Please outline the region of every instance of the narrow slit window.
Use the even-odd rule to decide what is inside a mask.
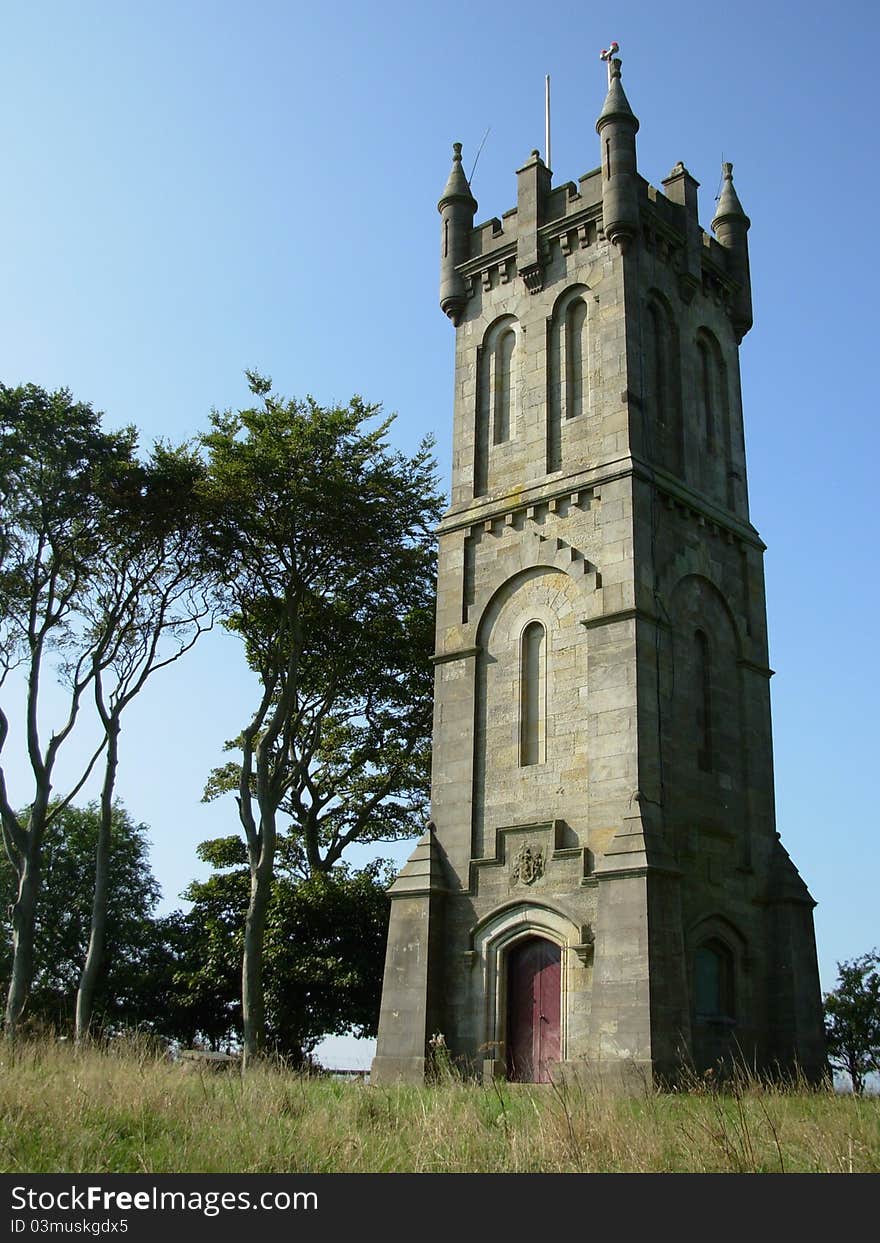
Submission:
[[[711,772],[713,765],[712,740],[711,664],[707,635],[701,630],[696,630],[695,635],[697,682],[697,710],[698,764],[701,769]]]
[[[579,298],[568,307],[565,317],[565,359],[566,381],[566,418],[580,417],[584,410],[584,369],[586,360],[584,346],[586,315],[586,304]]]
[[[735,1015],[733,958],[729,949],[718,940],[713,940],[697,948],[694,963],[694,996],[697,1019],[704,1021],[732,1021]]]
[[[668,402],[666,357],[667,345],[663,320],[657,306],[651,305],[649,310],[651,343],[652,347],[650,361],[649,381],[652,387],[653,411],[658,423],[664,423]]]
[[[527,766],[542,763],[546,755],[546,634],[543,625],[538,622],[531,622],[524,629],[521,640],[520,679],[521,710],[520,715],[520,765]]]
[[[496,347],[495,363],[494,444],[507,443],[511,434],[511,411],[513,382],[512,365],[516,336],[511,329],[501,335]]]
[[[700,387],[707,452],[714,453],[716,440],[715,429],[713,361],[710,357],[709,347],[704,342],[700,342],[699,346],[700,364]]]

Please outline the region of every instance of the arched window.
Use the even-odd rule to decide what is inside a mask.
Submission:
[[[701,416],[704,431],[706,450],[710,453],[715,452],[717,412],[716,371],[707,341],[698,340],[699,393]]]
[[[702,630],[696,630],[695,635],[696,698],[697,754],[698,764],[701,769],[711,771],[713,767],[711,675],[711,665],[708,638]]]
[[[508,329],[499,338],[496,344],[494,362],[494,411],[493,440],[495,444],[504,443],[510,439],[511,431],[511,410],[513,385],[512,364],[516,338],[513,329]]]
[[[474,465],[474,496],[481,496],[487,493],[492,477],[492,451],[494,446],[505,444],[517,435],[517,393],[515,360],[516,344],[516,320],[511,316],[505,316],[491,325],[477,351],[477,371],[478,383],[475,432]]]
[[[582,445],[580,429],[565,430],[565,423],[591,413],[590,370],[591,358],[587,287],[577,283],[564,290],[555,303],[546,330],[547,354],[546,456],[547,472],[561,469],[566,450],[567,438],[571,434],[573,445]]]
[[[700,328],[696,338],[695,369],[694,380],[697,411],[697,427],[702,453],[700,476],[702,488],[728,507],[733,507],[736,497],[731,466],[731,421],[729,383],[724,353],[717,339],[706,328]]]
[[[568,305],[565,316],[565,373],[566,391],[565,406],[566,418],[579,417],[584,411],[584,372],[586,360],[585,339],[586,318],[587,310],[586,305],[580,297]]]
[[[648,334],[646,356],[649,413],[660,424],[665,422],[669,405],[669,392],[668,355],[669,349],[668,334],[664,316],[656,304],[652,303],[648,305]]]
[[[723,942],[713,938],[696,948],[694,963],[694,999],[696,1018],[704,1021],[723,1020],[732,1021],[735,1017],[735,990],[733,953]]]
[[[524,766],[542,763],[546,757],[546,633],[542,623],[533,621],[528,624],[522,632],[520,658],[520,763]]]
[[[677,330],[671,309],[659,292],[651,292],[646,306],[643,325],[643,366],[642,383],[646,416],[647,451],[656,456],[658,463],[674,473],[684,477],[684,448],[681,412],[680,361]]]

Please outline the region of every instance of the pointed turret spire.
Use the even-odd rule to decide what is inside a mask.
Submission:
[[[462,164],[462,144],[456,141],[453,145],[453,162],[445,188],[437,206],[442,218],[441,231],[441,267],[440,300],[441,308],[457,326],[467,297],[464,279],[455,267],[469,257],[470,239],[474,216],[478,205],[472,194]]]
[[[608,92],[597,122],[597,130],[601,130],[602,123],[619,117],[630,121],[634,126],[634,133],[638,131],[639,122],[632,110],[622,86],[621,77],[621,61],[618,57],[609,61],[609,85]]]
[[[722,165],[722,188],[711,227],[718,241],[728,254],[728,268],[731,276],[738,281],[740,287],[735,296],[732,308],[732,316],[741,341],[753,322],[747,233],[751,222],[743,209],[733,184],[733,164],[725,161]]]
[[[472,205],[473,211],[476,211],[477,204],[472,195],[469,184],[462,165],[462,146],[461,142],[454,142],[453,147],[453,162],[447,182],[441,198],[438,203],[438,209],[442,211],[443,207],[452,201],[461,200]]]
[[[733,184],[733,164],[725,161],[722,165],[722,187],[712,225],[713,232],[718,236],[719,232],[718,226],[722,225],[730,220],[739,220],[744,222],[746,230],[750,225],[750,221],[743,209]]]
[[[639,123],[628,102],[621,83],[621,60],[604,51],[601,58],[608,64],[609,80],[608,93],[595,127],[602,140],[603,218],[605,234],[613,244],[622,248],[638,231],[638,213],[636,179],[637,170],[635,136],[639,128]]]

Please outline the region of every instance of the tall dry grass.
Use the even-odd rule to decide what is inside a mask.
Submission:
[[[692,1091],[621,1097],[581,1086],[475,1085],[449,1075],[436,1085],[382,1087],[297,1075],[267,1064],[245,1074],[186,1069],[136,1042],[82,1052],[45,1040],[3,1052],[0,1079],[0,1168],[4,1172],[763,1172],[877,1172],[880,1168],[880,1100],[838,1096],[829,1090],[773,1087],[743,1074],[721,1092],[695,1080]]]

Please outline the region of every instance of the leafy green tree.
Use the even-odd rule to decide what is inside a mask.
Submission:
[[[342,865],[305,879],[290,874],[289,860],[273,878],[265,928],[263,974],[266,1022],[265,1045],[301,1063],[324,1035],[352,1031],[357,1035],[376,1034],[388,916],[387,875],[379,862],[357,872]],[[172,1006],[178,1038],[204,1038],[215,1048],[241,1039],[242,1025],[239,972],[250,883],[246,846],[240,837],[203,842],[198,854],[219,869],[206,881],[192,882],[184,896],[194,904],[185,919],[184,953],[176,965]],[[282,840],[280,854],[284,860],[286,843]]]
[[[863,1094],[867,1075],[880,1069],[880,956],[876,949],[855,959],[838,964],[838,986],[824,997],[827,1052],[832,1066],[850,1075],[854,1095]]]
[[[77,997],[75,1033],[78,1041],[87,1036],[104,956],[107,898],[111,881],[110,856],[114,797],[123,713],[154,673],[178,661],[213,623],[214,573],[204,539],[204,524],[198,488],[205,474],[201,458],[186,445],[172,447],[158,442],[146,462],[133,463],[117,485],[112,507],[115,537],[95,575],[94,588],[83,604],[85,643],[93,653],[95,703],[106,746],[101,801],[101,825],[96,844],[91,930]]]
[[[90,934],[95,848],[101,828],[101,809],[95,801],[84,808],[50,806],[51,813],[43,844],[42,897],[36,922],[34,968],[29,1007],[31,1015],[60,1032],[72,1031],[81,968]],[[106,933],[106,970],[102,973],[95,999],[96,1016],[103,1028],[149,1022],[171,980],[160,980],[166,958],[164,928],[152,918],[160,893],[149,863],[146,825],[138,824],[118,802],[113,808],[113,830],[110,843],[109,872],[112,879],[107,898]],[[0,856],[0,901],[6,913],[17,891],[17,877],[8,860]],[[7,984],[12,966],[11,938],[6,942],[2,978]],[[12,931],[7,918],[6,934]]]
[[[241,965],[244,919],[247,910],[249,885],[244,844],[239,837],[204,842],[197,849],[197,856],[217,869],[204,881],[193,881],[181,896],[193,905],[187,913],[175,912],[180,922],[176,940],[171,1005],[173,1035],[188,1046],[204,1040],[214,1050],[241,1040]],[[237,872],[226,870],[237,865]]]
[[[211,582],[199,509],[204,466],[199,454],[187,446],[155,445],[145,461],[138,459],[135,429],[106,434],[90,405],[74,403],[66,389],[50,394],[33,385],[12,389],[0,384],[0,683],[7,697],[16,684],[8,676],[19,666],[24,679],[24,702],[18,711],[0,709],[0,754],[14,725],[25,733],[33,794],[25,817],[18,816],[7,788],[6,766],[0,766],[0,817],[6,854],[19,882],[13,905],[13,960],[6,1006],[6,1031],[12,1036],[24,1008],[34,968],[34,938],[44,837],[51,823],[77,795],[103,752],[104,760],[100,831],[95,846],[91,933],[84,956],[77,1005],[76,1038],[86,1035],[103,962],[113,801],[123,712],[153,673],[180,658],[211,623]],[[59,750],[73,732],[88,697],[94,700],[100,742],[62,797],[53,796],[53,776]],[[46,741],[41,731],[41,690],[52,671],[67,690],[66,717]]]
[[[432,530],[441,510],[434,464],[427,441],[411,458],[388,448],[388,419],[371,428],[379,410],[354,397],[348,406],[322,407],[312,399],[286,400],[272,394],[270,380],[248,373],[257,405],[237,413],[215,414],[204,442],[209,458],[208,497],[219,551],[224,554],[229,605],[226,626],[241,637],[247,659],[260,680],[256,707],[233,745],[241,759],[212,775],[206,797],[234,789],[247,852],[249,895],[242,948],[242,1017],[245,1060],[257,1054],[264,1038],[263,944],[273,880],[280,816],[285,816],[302,876],[331,870],[351,842],[386,840],[417,833],[427,799],[432,679],[428,658],[432,649],[435,560]]]
[[[33,791],[25,818],[17,814],[7,787],[7,764],[0,764],[0,822],[5,850],[16,879],[12,908],[12,955],[5,1019],[6,1033],[12,1036],[22,1014],[34,972],[34,936],[44,840],[51,825],[82,787],[103,748],[103,741],[82,768],[63,797],[52,800],[54,774],[59,752],[74,730],[86,691],[94,684],[95,664],[91,647],[82,644],[82,606],[92,588],[96,573],[114,539],[102,497],[133,460],[135,437],[132,429],[110,434],[102,432],[100,418],[87,404],[75,403],[66,389],[50,394],[33,385],[13,389],[0,384],[0,685],[8,695],[11,671],[20,668],[24,682],[24,705],[16,718],[25,739]],[[41,690],[48,662],[54,655],[68,693],[65,717],[46,740],[41,719]],[[10,716],[5,705],[0,708],[0,760],[9,735]]]

